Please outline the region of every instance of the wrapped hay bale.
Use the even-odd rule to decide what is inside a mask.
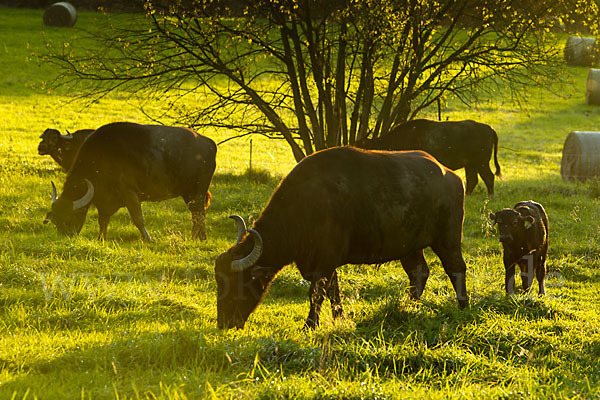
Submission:
[[[567,137],[564,144],[561,165],[561,175],[563,180],[574,181],[582,181],[594,177],[600,176],[600,132],[593,132],[573,131]]]
[[[586,103],[589,105],[600,105],[600,69],[590,69],[588,73],[586,84]]]
[[[570,36],[567,40],[564,51],[565,59],[568,65],[581,66],[594,66],[596,62],[598,50],[595,45],[596,39],[591,37],[586,37]]]
[[[67,2],[58,2],[53,4],[46,9],[44,13],[43,19],[46,26],[51,26],[70,27],[74,26],[77,19],[77,13],[75,7],[71,4]]]

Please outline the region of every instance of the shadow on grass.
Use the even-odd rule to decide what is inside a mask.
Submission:
[[[145,373],[162,377],[163,382],[169,384],[172,379],[188,391],[195,392],[206,383],[207,376],[218,375],[219,381],[240,382],[252,380],[256,369],[258,374],[269,374],[261,366],[285,366],[287,377],[314,368],[319,364],[320,347],[292,340],[278,340],[268,336],[249,337],[237,334],[216,335],[217,339],[206,339],[204,335],[193,329],[174,329],[166,331],[137,334],[123,333],[118,339],[99,344],[70,346],[61,355],[20,365],[10,360],[0,360],[0,368],[21,374],[18,378],[3,384],[3,390],[10,392],[30,388],[33,395],[43,397],[44,386],[57,379],[67,371],[73,382],[79,382],[88,374],[93,374],[94,378],[85,389],[95,397],[101,395],[105,386],[117,388],[126,394],[133,389],[125,382],[138,379]],[[63,393],[70,394],[65,398],[76,398],[82,388],[76,384],[71,386],[63,386]]]
[[[469,373],[494,382],[502,378],[504,365],[500,365],[489,355],[490,341],[499,343],[496,353],[520,364],[528,363],[528,356],[515,355],[514,342],[522,341],[520,329],[508,331],[511,342],[506,343],[502,327],[486,334],[479,332],[466,337],[461,331],[476,327],[489,314],[529,320],[548,319],[567,315],[541,299],[522,297],[509,298],[492,295],[479,299],[467,310],[458,310],[454,301],[438,305],[408,301],[396,298],[382,304],[367,317],[356,321],[356,329],[333,334],[317,330],[313,337],[296,336],[292,339],[265,334],[253,336],[242,331],[220,331],[201,320],[200,328],[178,328],[176,319],[188,320],[199,317],[193,308],[165,299],[152,304],[151,308],[163,307],[172,311],[160,330],[131,334],[122,317],[108,322],[118,333],[105,343],[73,344],[59,355],[20,364],[8,359],[0,360],[0,368],[19,373],[19,377],[6,383],[4,390],[19,390],[28,386],[37,396],[44,388],[42,382],[49,382],[65,373],[81,377],[94,373],[94,385],[85,389],[93,394],[107,384],[126,392],[131,389],[122,383],[137,378],[144,371],[182,385],[185,390],[196,390],[207,382],[207,373],[218,377],[219,382],[252,382],[258,376],[265,380],[278,379],[285,373],[285,377],[303,376],[309,371],[320,371],[331,368],[342,376],[356,377],[376,365],[381,376],[403,376],[410,377],[423,371],[431,371],[440,376]],[[536,343],[520,342],[522,347],[546,354],[553,348],[541,337]],[[156,309],[133,311],[132,321],[153,320],[158,313]],[[597,357],[600,346],[596,342],[585,345]],[[582,366],[592,362],[591,356],[577,361]],[[73,386],[73,397],[82,388]],[[475,366],[479,368],[475,371],[469,371]]]
[[[403,376],[410,377],[423,371],[430,371],[441,376],[465,373],[476,364],[481,369],[471,373],[486,375],[487,379],[499,379],[504,371],[492,369],[505,368],[489,359],[489,340],[498,340],[501,330],[492,332],[489,337],[478,334],[473,338],[482,342],[468,342],[460,333],[465,326],[478,322],[482,314],[491,311],[509,316],[517,314],[533,318],[552,318],[559,312],[543,302],[535,299],[497,299],[492,296],[481,300],[468,309],[461,312],[451,303],[434,308],[430,305],[396,300],[384,304],[370,317],[357,322],[356,330],[331,334],[317,331],[313,339],[290,339],[267,335],[252,336],[240,331],[219,331],[213,327],[202,326],[198,329],[173,327],[154,332],[130,333],[121,324],[117,329],[126,330],[107,342],[70,346],[59,356],[19,364],[7,359],[0,360],[0,367],[21,376],[6,383],[4,390],[19,390],[28,386],[34,395],[44,389],[42,382],[51,381],[66,371],[72,376],[94,374],[94,385],[85,389],[93,394],[107,383],[125,392],[131,388],[119,384],[139,376],[141,370],[180,382],[187,391],[205,384],[207,374],[217,375],[220,382],[241,382],[259,376],[263,379],[278,379],[279,369],[285,370],[285,377],[303,376],[308,371],[316,371],[333,368],[343,376],[354,377],[376,365],[381,376]],[[497,353],[514,361],[517,357],[511,343],[500,342]],[[154,318],[155,311],[142,312],[138,310],[134,318],[140,320]],[[544,353],[551,350],[539,348],[543,343],[539,341],[535,345],[520,343],[524,348],[535,347],[537,351]],[[598,343],[590,343],[590,351],[597,355],[600,350]],[[585,357],[577,362],[585,365],[592,360]],[[180,318],[194,318],[193,310]],[[181,376],[188,376],[192,381],[181,382]],[[518,362],[527,363],[527,356],[523,356]],[[202,374],[190,374],[190,371],[202,371]]]
[[[109,330],[116,327],[126,327],[138,321],[165,322],[180,319],[184,320],[197,318],[203,313],[197,307],[163,296],[151,289],[135,291],[141,296],[146,295],[144,300],[129,298],[124,298],[108,293],[101,294],[95,293],[70,293],[63,288],[55,289],[57,293],[44,293],[42,289],[18,294],[12,293],[11,297],[0,297],[0,307],[7,309],[13,306],[26,304],[30,310],[26,318],[14,319],[9,312],[9,317],[5,317],[6,321],[10,320],[14,328],[35,326],[37,330],[42,331],[54,332],[62,330],[78,330],[84,332],[96,330]]]
[[[426,301],[413,301],[404,296],[385,297],[386,301],[360,321],[356,321],[356,330],[360,335],[370,336],[375,335],[377,330],[393,336],[404,336],[409,335],[413,332],[421,332],[426,343],[430,346],[439,344],[441,336],[450,332],[455,332],[467,325],[480,323],[483,319],[490,315],[502,316],[519,321],[535,321],[546,320],[553,321],[558,318],[572,320],[577,318],[571,312],[560,309],[557,304],[534,295],[528,295],[506,296],[493,293],[487,296],[472,300],[470,306],[463,310],[459,309],[453,297],[448,296],[448,301],[441,304],[436,304]]]

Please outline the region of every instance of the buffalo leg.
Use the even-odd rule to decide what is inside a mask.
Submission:
[[[98,210],[99,235],[98,238],[100,240],[106,240],[106,237],[107,229],[112,213],[106,212],[105,210],[99,209]]]
[[[466,183],[466,194],[471,194],[476,186],[478,182],[478,180],[477,171],[470,167],[465,167]]]
[[[433,250],[440,259],[443,267],[452,284],[455,291],[458,303],[460,308],[468,307],[469,301],[466,285],[466,265],[461,252],[460,242],[459,245],[449,247],[437,244],[431,247]]]
[[[328,284],[326,288],[326,293],[328,298],[330,299],[333,318],[339,318],[343,313],[343,308],[341,302],[340,290],[337,272],[335,270],[332,276],[328,281]]]
[[[183,197],[186,204],[192,215],[192,238],[197,239],[204,240],[207,238],[206,225],[206,207],[205,205],[207,193],[203,196],[189,197]]]
[[[401,263],[409,278],[409,294],[412,299],[416,300],[420,299],[429,276],[429,269],[424,257],[423,248],[405,257],[401,258]]]
[[[152,242],[152,240],[147,232],[145,227],[143,214],[140,201],[136,193],[132,191],[127,191],[125,197],[125,203],[127,208],[129,212],[133,223],[139,230],[143,240],[147,242]]]
[[[489,166],[489,164],[485,163],[479,170],[479,174],[484,182],[486,186],[488,191],[488,195],[493,196],[494,194],[494,175]]]
[[[315,329],[319,324],[319,319],[321,307],[324,297],[326,293],[327,279],[323,277],[313,278],[309,289],[310,311],[304,326],[308,329]]]

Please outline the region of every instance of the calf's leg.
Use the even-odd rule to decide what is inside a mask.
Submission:
[[[537,256],[534,252],[533,254],[529,254],[523,257],[519,262],[520,269],[521,271],[520,275],[521,275],[523,291],[528,293],[531,289],[531,286],[533,281],[534,273],[534,265],[537,259]]]
[[[506,295],[513,295],[515,288],[515,262],[513,262],[511,258],[507,257],[506,250],[503,257],[503,261],[505,269],[505,287]]]
[[[539,295],[545,295],[545,286],[544,282],[546,273],[546,256],[541,256],[536,267],[536,277],[538,282],[539,288]]]

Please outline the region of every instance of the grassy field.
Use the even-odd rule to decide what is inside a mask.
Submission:
[[[214,258],[235,242],[236,233],[230,213],[256,219],[277,183],[295,163],[285,143],[254,138],[253,172],[248,172],[249,140],[241,139],[220,145],[207,222],[209,240],[199,243],[191,239],[191,218],[181,199],[143,205],[148,229],[156,243],[143,244],[125,209],[112,218],[106,243],[98,242],[95,210],[90,213],[81,234],[74,238],[60,237],[53,226],[41,225],[50,204],[50,180],[61,187],[65,176],[50,158],[37,156],[38,136],[48,127],[71,131],[121,120],[147,122],[135,106],[117,94],[86,108],[60,93],[43,93],[37,88],[56,73],[30,53],[42,53],[44,41],[63,37],[65,30],[43,28],[41,11],[0,8],[0,399],[31,399],[340,398],[600,398],[600,298],[599,183],[564,183],[559,176],[562,144],[572,130],[600,130],[600,109],[584,104],[586,68],[571,68],[574,83],[561,99],[540,91],[532,91],[525,109],[516,108],[501,98],[477,108],[455,106],[442,111],[450,119],[472,118],[492,125],[500,135],[499,157],[504,179],[496,184],[497,195],[489,200],[482,182],[465,202],[464,255],[468,266],[467,283],[472,299],[470,309],[458,310],[450,284],[435,256],[427,253],[432,273],[421,303],[407,300],[407,278],[398,262],[379,267],[345,266],[339,269],[346,317],[334,323],[328,308],[324,307],[322,326],[313,333],[300,330],[308,311],[308,285],[291,266],[277,277],[264,304],[251,316],[244,330],[219,331],[216,326],[216,287],[213,276]],[[504,296],[501,246],[489,226],[488,213],[531,198],[545,205],[551,223],[547,296]],[[90,25],[94,14],[79,13],[78,26]],[[215,141],[224,140],[229,132],[208,132]]]

